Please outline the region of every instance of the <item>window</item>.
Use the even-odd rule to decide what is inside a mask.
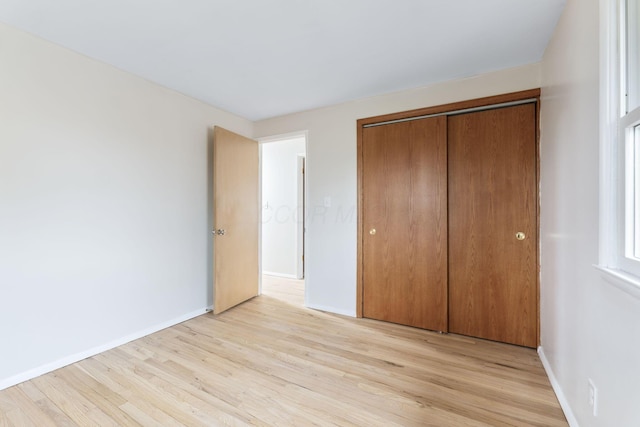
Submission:
[[[625,197],[625,228],[628,230],[624,233],[625,243],[625,256],[635,261],[640,261],[640,158],[640,126],[637,125],[625,130],[624,140],[626,140],[625,167],[626,176],[625,181],[626,194]]]
[[[640,0],[625,0],[623,6],[621,32],[621,59],[623,75],[622,76],[622,89],[623,99],[622,111],[627,114],[640,107]]]
[[[633,295],[640,297],[640,0],[609,0],[603,17],[604,21],[603,44],[604,48],[601,66],[601,90],[602,94],[601,119],[601,152],[602,156],[601,171],[602,184],[601,191],[601,258],[599,268],[606,273],[605,277]]]
[[[640,276],[640,125],[640,69],[639,65],[640,53],[640,0],[623,0],[620,6],[621,11],[620,40],[620,67],[621,72],[620,81],[620,119],[618,123],[618,140],[625,146],[621,152],[624,156],[624,207],[625,217],[620,244],[624,245],[621,267],[626,270]]]

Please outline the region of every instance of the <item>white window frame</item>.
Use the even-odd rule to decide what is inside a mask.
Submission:
[[[622,91],[628,82],[624,73],[626,67],[621,60],[627,57],[625,47],[623,43],[626,39],[624,24],[625,20],[626,0],[601,0],[600,5],[601,26],[600,91],[600,255],[598,268],[606,280],[635,297],[640,298],[640,261],[632,256],[633,246],[631,237],[635,236],[635,200],[631,185],[635,180],[635,173],[640,174],[640,168],[636,169],[633,159],[632,129],[640,123],[640,107],[626,115],[627,103]]]

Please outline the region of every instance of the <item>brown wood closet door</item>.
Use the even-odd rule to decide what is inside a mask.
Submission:
[[[446,117],[438,117],[362,129],[363,215],[363,313],[365,317],[439,331],[447,331],[447,160]]]
[[[531,347],[537,346],[537,279],[536,138],[536,116],[535,103],[448,117],[449,163],[449,326],[450,332]],[[524,233],[524,240],[518,240],[518,232]]]
[[[258,142],[216,126],[214,130],[214,228],[217,232],[214,237],[214,313],[218,314],[259,294],[258,233],[259,215],[259,153]]]

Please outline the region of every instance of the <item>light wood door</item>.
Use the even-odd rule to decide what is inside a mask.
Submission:
[[[259,151],[257,142],[219,127],[214,127],[214,216],[213,221],[215,234],[214,241],[214,313],[219,313],[258,295],[259,287],[258,243],[259,205],[258,187],[259,183]]]
[[[536,108],[534,103],[518,106],[452,116],[448,118],[449,166],[449,326],[450,332],[532,347],[537,346],[537,280],[536,133]],[[524,233],[524,240],[519,240],[516,233]]]
[[[447,160],[446,117],[436,117],[363,129],[362,150],[363,185],[362,190],[363,214],[363,313],[364,317],[440,331],[447,331]]]

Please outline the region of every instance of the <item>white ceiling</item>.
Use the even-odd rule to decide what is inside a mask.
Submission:
[[[100,0],[1,0],[0,21],[249,119],[256,120],[425,85],[432,83],[540,61],[566,0]]]

